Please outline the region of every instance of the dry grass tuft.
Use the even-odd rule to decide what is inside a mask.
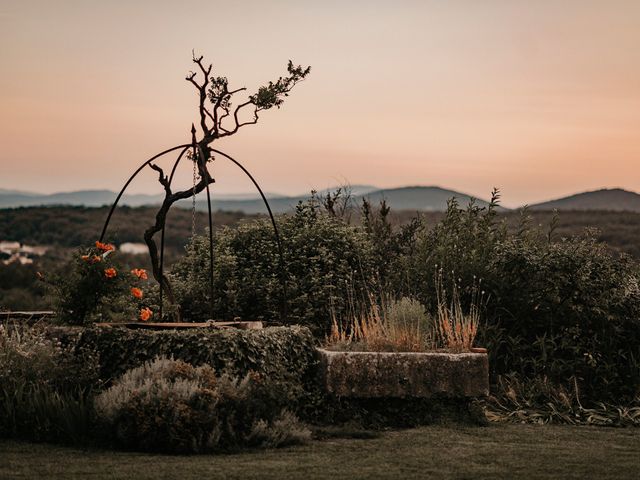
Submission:
[[[343,322],[338,322],[334,315],[332,321],[332,328],[326,343],[333,348],[352,350],[377,351],[392,351],[415,352],[431,350],[434,346],[433,322],[419,302],[415,300],[404,297],[397,301],[387,301],[382,309],[371,297],[368,308],[364,313],[352,315]]]
[[[468,313],[464,313],[461,303],[458,287],[455,282],[453,284],[451,300],[448,304],[447,300],[446,291],[444,287],[442,271],[440,271],[436,277],[437,301],[437,312],[436,331],[438,339],[444,348],[456,352],[467,351],[471,349],[478,331],[479,319],[479,296],[477,286],[472,286],[472,301]]]

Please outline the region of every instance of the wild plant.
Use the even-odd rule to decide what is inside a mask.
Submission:
[[[273,447],[306,441],[311,433],[284,406],[286,402],[279,385],[256,373],[240,378],[216,374],[209,365],[196,367],[182,361],[160,357],[127,372],[111,387],[96,397],[95,406],[99,420],[117,443],[124,447],[150,451],[182,453],[194,453],[233,449],[251,446]]]
[[[492,393],[485,406],[486,417],[495,422],[544,424],[551,423],[578,425],[619,426],[640,426],[640,396],[626,404],[599,401],[585,407],[582,400],[578,379],[572,376],[564,385],[553,381],[544,375],[531,378],[523,378],[514,374],[497,377]]]
[[[371,295],[369,302],[368,309],[357,314],[352,314],[340,322],[333,316],[331,331],[327,339],[327,343],[331,348],[338,349],[343,348],[351,350],[358,349],[369,351],[426,351],[433,348],[433,323],[430,316],[426,313],[424,307],[416,300],[404,297],[398,300],[386,300],[381,308]]]
[[[458,282],[452,281],[451,298],[448,302],[444,281],[443,272],[441,268],[436,275],[437,311],[436,331],[438,339],[442,347],[455,352],[470,351],[479,329],[480,315],[481,294],[476,284],[472,288],[472,298],[467,314],[463,309],[460,298]]]
[[[98,359],[89,352],[76,351],[72,342],[68,345],[49,337],[38,327],[25,328],[13,325],[0,325],[0,421],[0,437],[17,437],[30,440],[52,440],[66,442],[80,442],[89,436],[93,414],[91,396],[94,388],[98,387]]]

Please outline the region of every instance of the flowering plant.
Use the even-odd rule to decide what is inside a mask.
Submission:
[[[58,316],[66,323],[75,324],[86,324],[96,321],[117,321],[137,319],[144,321],[149,320],[153,314],[145,294],[148,275],[146,269],[136,268],[125,268],[118,260],[116,247],[112,244],[96,241],[94,246],[83,249],[74,257],[71,268],[67,268],[53,281],[48,283],[56,290]]]

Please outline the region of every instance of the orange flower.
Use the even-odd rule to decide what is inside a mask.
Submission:
[[[91,263],[97,263],[102,261],[102,258],[100,256],[96,255],[95,254],[92,258]]]
[[[146,321],[150,319],[153,314],[152,310],[150,308],[146,307],[140,310],[140,320],[142,321]]]
[[[97,249],[106,252],[114,251],[115,250],[115,246],[111,244],[103,243],[99,241],[96,241],[95,245]]]
[[[132,287],[131,290],[130,289],[132,295],[136,298],[141,299],[143,296],[143,292],[141,289],[134,287]]]
[[[104,273],[106,278],[114,278],[117,274],[117,272],[115,268],[112,267],[110,268],[105,269]]]
[[[88,262],[90,257],[88,256],[90,255],[82,255],[82,257],[81,257],[83,261]]]
[[[145,269],[134,269],[130,271],[132,272],[131,273],[138,278],[143,280],[147,280],[149,278]]]

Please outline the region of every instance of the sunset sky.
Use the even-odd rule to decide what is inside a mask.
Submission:
[[[346,182],[391,187],[410,185],[436,185],[487,198],[493,186],[501,187],[505,206],[516,206],[603,187],[620,187],[640,192],[640,1],[453,0],[443,1],[185,1],[0,0],[0,188],[47,192],[100,188],[117,190],[135,168],[154,153],[190,140],[189,128],[197,113],[195,89],[183,79],[191,68],[191,49],[213,63],[215,74],[229,77],[230,85],[252,89],[285,73],[287,59],[313,67],[310,77],[297,87],[280,110],[264,112],[258,125],[245,127],[239,134],[216,145],[244,163],[270,193],[297,194]],[[215,192],[234,193],[251,191],[251,185],[236,171],[222,164],[214,166]],[[160,193],[153,171],[132,185],[133,193]],[[180,180],[189,184],[190,169],[187,164]]]

